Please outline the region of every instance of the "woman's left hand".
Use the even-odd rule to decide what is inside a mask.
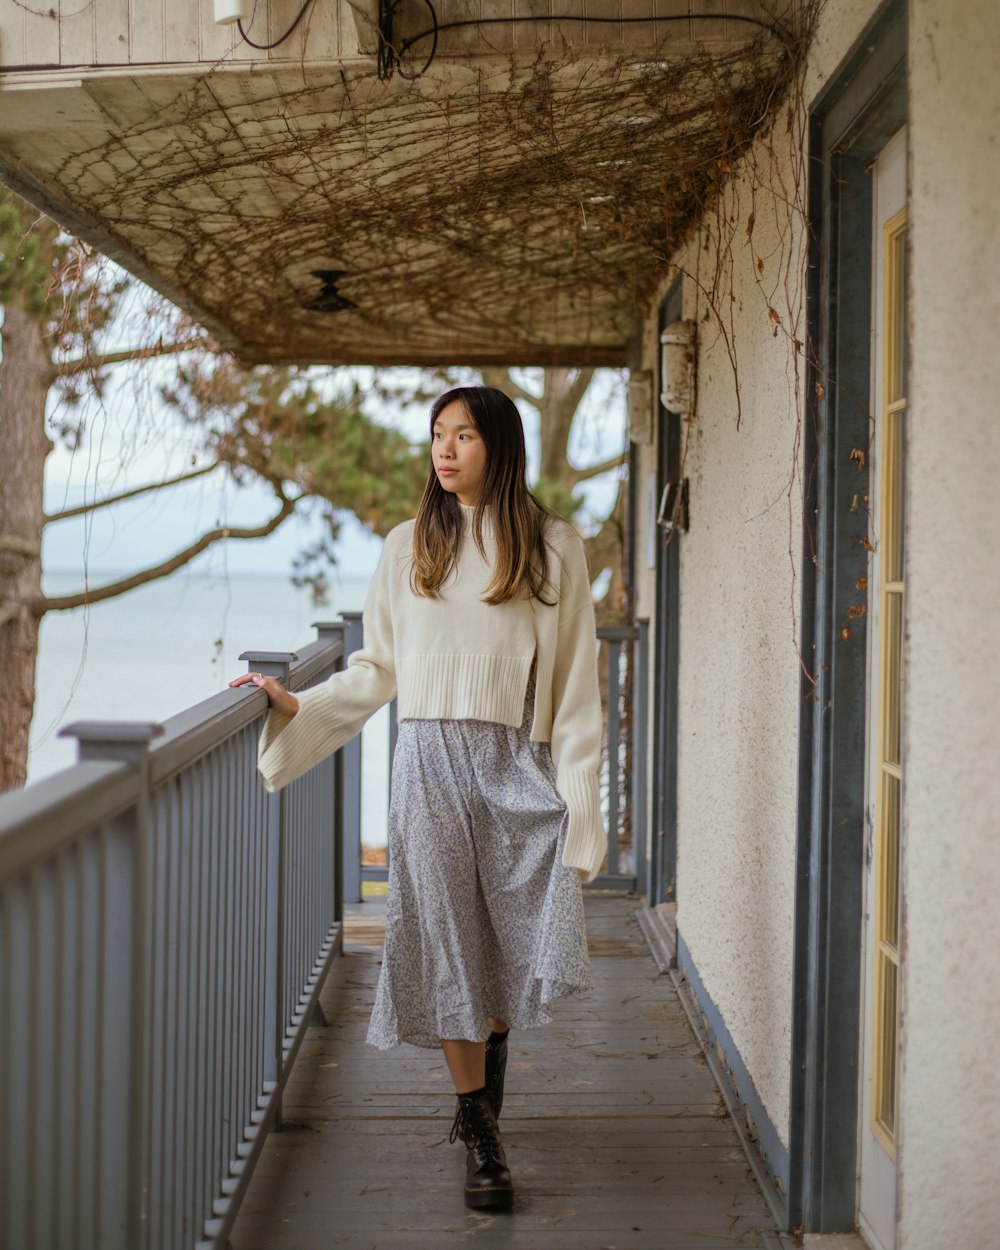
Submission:
[[[252,683],[265,692],[271,705],[275,710],[288,716],[294,716],[299,710],[298,700],[290,692],[286,691],[282,685],[276,678],[262,675],[257,673],[247,673],[230,682],[229,687],[237,687],[245,684]]]

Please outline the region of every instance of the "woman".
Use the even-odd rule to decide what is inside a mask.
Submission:
[[[514,1192],[497,1123],[502,1105],[508,1031],[549,1022],[548,1002],[592,988],[579,878],[594,878],[607,849],[598,786],[602,731],[593,604],[584,548],[577,531],[543,507],[527,488],[524,436],[519,413],[508,397],[491,387],[462,387],[442,395],[431,408],[431,467],[417,516],[388,535],[365,603],[363,646],[326,683],[292,696],[273,678],[248,673],[230,685],[251,681],[265,690],[272,706],[259,746],[258,768],[269,791],[281,787],[351,739],[378,708],[398,695],[399,730],[392,768],[389,840],[390,861],[385,950],[367,1042],[383,1049],[403,1042],[442,1047],[459,1098],[450,1140],[461,1136],[467,1148],[466,1206],[510,1207]]]

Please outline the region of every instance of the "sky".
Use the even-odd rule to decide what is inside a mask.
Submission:
[[[157,491],[94,511],[89,516],[47,524],[43,542],[43,568],[50,572],[76,572],[98,586],[108,573],[129,572],[155,564],[217,525],[258,526],[276,509],[272,492],[262,484],[235,485],[219,470],[185,485]],[[103,403],[90,405],[84,436],[74,451],[58,438],[46,465],[45,510],[49,514],[145,484],[167,480],[203,462],[195,435],[158,398],[148,378],[140,386],[121,368]],[[315,508],[308,504],[265,539],[220,542],[192,561],[188,572],[235,576],[290,573],[294,556],[320,533]],[[597,376],[575,422],[571,458],[581,466],[613,454],[624,446],[624,396],[618,375],[606,370]],[[382,544],[346,513],[337,550],[339,576],[361,576],[372,572]],[[616,484],[611,474],[588,486],[583,528],[611,508]],[[415,444],[427,444],[425,410],[383,410],[379,418],[405,431]],[[529,478],[533,474],[538,423],[533,408],[520,403],[529,450]],[[522,378],[531,384],[534,372],[525,370]],[[49,420],[60,418],[54,408]]]

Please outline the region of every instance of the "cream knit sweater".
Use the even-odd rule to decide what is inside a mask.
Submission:
[[[603,728],[597,671],[595,621],[585,551],[577,531],[561,520],[550,521],[546,536],[550,557],[549,573],[558,602],[551,607],[527,596],[495,606],[481,601],[492,572],[493,542],[488,523],[483,526],[487,560],[481,558],[472,534],[473,507],[462,505],[464,531],[459,560],[434,600],[419,596],[410,589],[413,520],[398,526],[387,536],[364,606],[362,648],[349,655],[346,667],[321,684],[296,695],[300,709],[292,718],[271,710],[259,743],[258,768],[268,791],[277,790],[352,739],[377,709],[398,695],[398,719],[454,718],[484,720],[519,727],[532,661],[537,656],[536,689],[531,739],[550,742],[559,793],[568,806],[569,824],[561,863],[596,875],[607,849],[598,786]]]

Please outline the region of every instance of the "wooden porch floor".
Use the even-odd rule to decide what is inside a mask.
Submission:
[[[557,1003],[550,1027],[512,1034],[501,1127],[517,1194],[511,1213],[474,1213],[463,1206],[464,1147],[447,1142],[455,1101],[442,1053],[408,1046],[380,1053],[363,1042],[382,956],[379,905],[356,908],[345,927],[345,957],[336,960],[320,998],[329,1026],[310,1028],[284,1095],[284,1127],[268,1137],[230,1240],[233,1250],[443,1250],[468,1245],[495,1250],[718,1250],[779,1244],[771,1217],[669,976],[659,975],[636,920],[637,900],[607,893],[587,895],[587,923],[596,985],[591,996]]]

